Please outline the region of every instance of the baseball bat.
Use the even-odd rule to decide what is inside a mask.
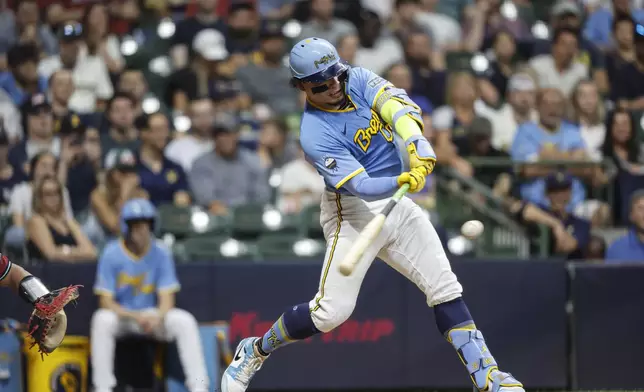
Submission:
[[[381,212],[374,217],[363,229],[349,251],[339,265],[339,269],[342,275],[348,276],[353,272],[360,261],[366,250],[373,242],[381,231],[386,218],[397,204],[407,192],[409,188],[409,184],[405,184],[401,186]]]

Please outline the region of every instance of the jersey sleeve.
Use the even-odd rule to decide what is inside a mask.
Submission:
[[[352,88],[356,90],[364,96],[365,100],[369,103],[370,107],[373,107],[376,100],[385,87],[390,86],[394,86],[390,82],[371,71],[367,69],[356,67],[357,68],[352,68],[350,77],[355,78]]]
[[[179,291],[180,285],[176,275],[176,270],[173,258],[168,250],[164,246],[157,244],[159,248],[159,260],[160,270],[159,279],[157,285],[157,292],[174,292]]]
[[[4,255],[0,255],[0,281],[4,280],[9,274],[10,270],[11,270],[12,264],[8,257]]]
[[[322,125],[316,129],[311,129],[300,140],[305,155],[308,162],[312,164],[324,179],[329,186],[339,189],[348,181],[360,173],[365,171],[364,167],[351,155],[350,151],[336,139],[329,138]]]
[[[117,278],[115,259],[117,257],[114,246],[107,246],[100,256],[97,267],[97,272],[96,281],[94,287],[94,292],[99,295],[104,295],[113,296],[116,290]]]

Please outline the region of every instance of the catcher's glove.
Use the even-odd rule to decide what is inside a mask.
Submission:
[[[54,351],[62,342],[66,332],[67,322],[66,315],[63,309],[68,303],[77,299],[79,295],[78,288],[83,286],[69,286],[69,287],[58,289],[39,298],[34,304],[34,308],[28,324],[28,331],[33,340],[31,347],[38,345],[41,354],[48,354]]]

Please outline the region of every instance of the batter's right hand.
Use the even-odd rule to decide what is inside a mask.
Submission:
[[[398,185],[401,186],[405,184],[409,184],[409,192],[414,193],[418,192],[424,188],[426,181],[426,177],[428,174],[426,168],[422,166],[414,168],[407,172],[402,173],[397,179]]]

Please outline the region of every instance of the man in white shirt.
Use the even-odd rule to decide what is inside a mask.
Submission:
[[[542,55],[534,57],[530,61],[530,66],[535,72],[537,76],[537,81],[540,88],[557,88],[563,93],[566,98],[570,96],[577,83],[589,77],[589,67],[576,59],[579,48],[579,31],[569,28],[558,28],[554,33],[552,40],[552,53],[548,55]]]
[[[191,123],[191,129],[189,134],[180,136],[169,143],[165,150],[165,157],[180,164],[186,173],[191,170],[193,162],[202,155],[212,151],[214,146],[212,131],[214,120],[214,107],[210,99],[206,98],[192,101],[189,108],[189,112]]]
[[[499,150],[508,152],[513,141],[519,125],[527,121],[537,121],[538,115],[535,109],[536,99],[536,87],[532,78],[527,73],[516,73],[508,80],[507,97],[507,102],[500,108],[496,110],[484,105],[479,106],[478,110],[478,114],[487,118],[492,122],[493,128],[491,142],[493,147]]]
[[[356,53],[353,65],[369,69],[378,74],[383,75],[387,68],[393,64],[400,62],[404,59],[404,53],[400,41],[390,32],[384,28],[381,20],[375,12],[366,10],[363,14],[363,20],[359,32],[360,45]]]
[[[81,24],[75,23],[70,23],[60,27],[59,39],[60,53],[42,60],[39,65],[38,71],[41,76],[48,78],[56,71],[63,68],[72,70],[74,82],[76,88],[69,102],[69,108],[80,114],[89,114],[103,108],[105,104],[113,95],[113,88],[107,67],[102,57],[80,53],[83,34],[83,28]]]
[[[334,17],[335,0],[311,0],[311,17],[307,22],[303,24],[299,40],[310,37],[316,37],[324,39],[336,46],[339,38],[346,35],[356,33],[356,29],[353,24],[346,20]]]

